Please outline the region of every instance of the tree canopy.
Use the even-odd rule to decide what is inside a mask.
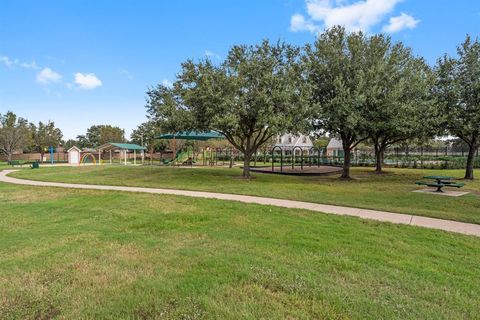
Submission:
[[[106,143],[112,142],[116,142],[120,143],[125,142],[125,131],[118,127],[110,125],[93,125],[88,129],[85,137],[88,145],[91,147],[96,147]],[[76,138],[80,141],[79,137]]]
[[[307,45],[305,59],[307,80],[311,88],[310,105],[310,117],[315,129],[321,129],[341,138],[344,151],[344,160],[342,178],[350,178],[350,171],[351,151],[361,142],[368,138],[367,124],[365,109],[367,101],[365,91],[368,86],[366,68],[368,61],[366,54],[369,43],[368,39],[362,32],[348,33],[341,27],[333,27],[320,35],[313,45]]]
[[[392,44],[390,38],[380,34],[366,38],[366,63],[364,71],[367,85],[362,90],[365,97],[365,111],[366,131],[374,147],[376,159],[376,171],[381,173],[385,150],[392,145],[409,139],[425,137],[432,138],[438,131],[438,118],[436,110],[430,98],[433,78],[431,70],[424,60],[413,56],[410,49],[405,47],[402,43]]]
[[[465,179],[474,179],[473,167],[474,159],[476,150],[480,147],[480,43],[478,39],[473,40],[468,35],[466,39],[457,49],[457,56],[453,57],[445,56],[438,60],[436,68],[436,82],[435,89],[436,101],[443,116],[444,124],[449,133],[463,140],[469,147],[469,153],[467,159]]]
[[[158,128],[155,123],[156,122],[150,121],[141,124],[132,132],[131,137],[132,142],[146,147],[149,154],[151,162],[153,161],[153,156],[154,152],[161,150],[165,150],[167,146],[168,142],[165,140],[156,139],[156,137],[160,132]]]
[[[265,40],[261,44],[250,46],[243,45],[235,46],[230,50],[225,61],[217,66],[207,59],[196,63],[190,60],[182,64],[182,68],[172,89],[161,86],[148,92],[150,107],[155,119],[168,120],[165,127],[177,131],[192,129],[201,131],[214,130],[224,135],[228,141],[245,155],[243,177],[250,178],[250,161],[252,156],[262,144],[270,140],[273,136],[285,132],[294,132],[301,130],[305,119],[306,95],[305,85],[302,80],[302,70],[299,58],[301,49],[283,43],[271,44]]]
[[[51,121],[47,121],[46,123],[40,122],[36,125],[34,124],[30,124],[30,129],[32,136],[33,147],[36,151],[41,153],[41,157],[43,162],[43,156],[49,147],[57,148],[62,140],[63,134],[59,128],[55,127],[55,123]]]
[[[0,114],[0,153],[6,156],[8,161],[12,161],[12,156],[14,152],[22,149],[28,147],[30,137],[29,136],[29,131],[28,122],[25,118],[17,117],[13,112],[9,111],[5,115]]]

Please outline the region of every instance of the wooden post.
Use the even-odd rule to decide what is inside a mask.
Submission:
[[[174,135],[173,140],[173,150],[172,161],[172,165],[175,166],[176,150],[176,140]]]
[[[134,148],[134,165],[136,165],[136,151]]]

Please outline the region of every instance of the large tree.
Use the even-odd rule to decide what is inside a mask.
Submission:
[[[376,162],[376,173],[382,173],[384,154],[387,148],[394,144],[413,138],[427,137],[431,138],[437,133],[436,126],[436,113],[431,98],[432,78],[430,69],[423,59],[414,57],[410,49],[405,47],[400,43],[392,44],[390,38],[381,34],[365,38],[365,49],[364,76],[366,80],[363,87],[365,119],[367,124],[366,129],[370,139],[374,146]]]
[[[368,39],[362,32],[348,33],[341,27],[334,27],[320,34],[314,44],[306,46],[305,64],[307,72],[306,77],[311,89],[310,105],[311,109],[311,119],[316,129],[324,130],[342,139],[344,154],[343,168],[341,178],[350,179],[350,170],[352,150],[360,143],[368,139],[367,124],[365,116],[366,97],[365,90],[368,86],[366,70],[368,60],[366,54],[368,47]]]
[[[189,61],[182,64],[182,68],[172,90],[161,86],[149,94],[150,101],[159,102],[151,107],[160,119],[169,118],[180,125],[172,129],[215,130],[224,135],[229,142],[244,154],[243,177],[250,178],[250,163],[252,156],[262,144],[268,141],[274,136],[283,132],[294,132],[299,130],[305,118],[305,88],[302,78],[302,69],[299,60],[300,49],[280,42],[274,45],[265,40],[261,44],[253,46],[239,45],[232,48],[223,64],[216,65],[207,59],[196,63]],[[182,122],[177,119],[186,119]]]
[[[156,151],[161,150],[165,150],[168,141],[164,140],[156,139],[156,137],[160,132],[158,127],[154,121],[148,121],[141,124],[132,132],[131,137],[132,142],[136,143],[140,145],[145,146],[150,156],[150,162],[153,163],[153,155]]]
[[[9,111],[3,115],[0,114],[0,153],[6,156],[8,161],[12,161],[12,156],[15,151],[21,150],[26,147],[28,147],[29,135],[29,129],[27,120],[16,116],[13,112]]]
[[[33,148],[41,154],[41,160],[42,162],[45,153],[49,147],[57,148],[61,142],[63,135],[60,129],[55,127],[55,122],[49,121],[45,123],[39,122],[37,127],[35,124],[30,124],[30,128],[32,135]]]
[[[88,144],[92,147],[96,147],[106,143],[115,142],[120,143],[125,142],[125,131],[118,127],[110,125],[94,125],[87,129],[86,137]]]
[[[453,57],[445,56],[438,60],[436,68],[436,80],[435,92],[437,100],[445,121],[445,126],[449,133],[461,139],[468,145],[469,149],[466,166],[465,179],[474,179],[474,159],[476,150],[480,147],[480,43],[478,39],[473,40],[468,35],[466,39],[457,49],[457,56]]]

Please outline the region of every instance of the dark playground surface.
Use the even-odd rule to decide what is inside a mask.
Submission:
[[[296,166],[292,169],[291,164],[290,166],[284,165],[282,171],[281,168],[276,166],[272,172],[272,166],[252,167],[251,170],[253,172],[264,173],[277,174],[292,175],[315,176],[330,175],[335,174],[341,172],[342,168],[333,166],[304,166],[302,171],[300,165]]]

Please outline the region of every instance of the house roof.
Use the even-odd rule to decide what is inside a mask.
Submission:
[[[288,148],[299,147],[309,148],[313,147],[313,144],[309,136],[308,136],[301,134],[297,135],[291,134],[283,134],[285,135],[278,136],[277,139],[275,146]]]
[[[79,147],[73,146],[71,148],[66,151],[69,152],[72,150],[77,150],[77,151],[81,152],[81,149],[77,148]]]
[[[327,146],[327,149],[343,149],[342,141],[334,138],[331,138]]]
[[[124,143],[111,143],[111,142],[100,146],[96,149],[103,151],[108,151],[117,149],[128,150],[145,150],[146,148],[136,144]]]

